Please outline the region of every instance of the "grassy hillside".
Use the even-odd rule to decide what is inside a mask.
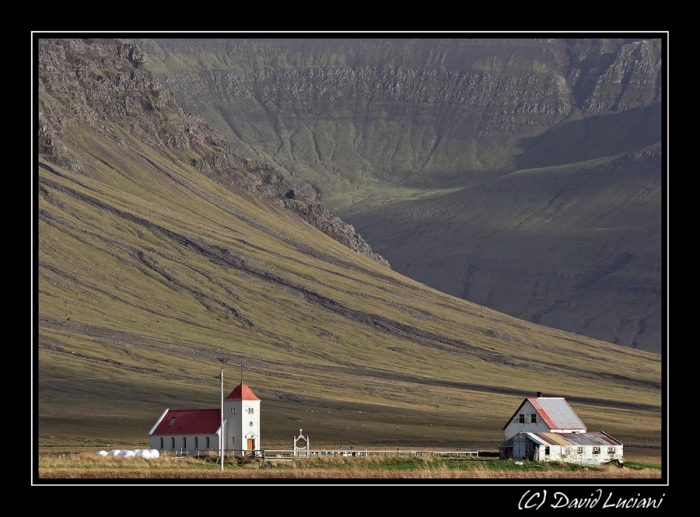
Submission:
[[[243,379],[262,400],[262,447],[286,446],[301,426],[315,444],[372,444],[495,448],[502,439],[502,427],[524,397],[536,392],[566,396],[591,430],[601,429],[628,443],[658,444],[661,431],[661,358],[519,320],[426,287],[331,239],[282,206],[243,189],[235,178],[258,174],[227,158],[205,126],[198,127],[176,107],[131,46],[107,41],[41,41],[39,73],[39,156],[36,183],[38,339],[34,348],[39,446],[105,446],[146,443],[148,431],[165,408],[218,407],[218,369],[225,368],[226,391]],[[193,166],[205,162],[216,175],[203,173]]]

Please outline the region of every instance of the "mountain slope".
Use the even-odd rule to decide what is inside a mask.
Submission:
[[[502,38],[402,39],[135,39],[168,89],[185,109],[200,114],[225,135],[236,151],[250,157],[264,157],[345,218],[401,273],[448,293],[522,318],[615,343],[660,353],[662,348],[661,295],[662,127],[662,39],[651,34],[645,39],[506,39]],[[514,223],[559,216],[540,212],[550,203],[557,207],[575,185],[587,201],[576,205],[577,218],[566,218],[534,233]],[[527,185],[514,185],[508,174],[528,170]],[[655,158],[623,161],[654,148]],[[613,227],[591,223],[599,218],[614,220]],[[476,221],[489,226],[487,239],[477,228]],[[472,216],[472,221],[450,217],[456,211]],[[415,218],[415,211],[434,213],[435,217]],[[485,204],[467,192],[490,196]],[[517,219],[512,221],[511,202],[517,203]],[[549,185],[570,185],[560,194]],[[522,187],[532,194],[515,201]],[[643,183],[644,194],[636,198],[634,192]],[[510,193],[500,190],[507,184],[517,189]],[[488,211],[477,214],[468,204]],[[570,182],[572,167],[580,172]],[[632,170],[639,165],[639,179]]]
[[[651,146],[647,150],[606,160],[594,160],[573,165],[520,171],[478,186],[425,200],[394,204],[344,216],[390,260],[397,271],[449,294],[473,301],[530,321],[661,354],[661,277],[662,240],[660,162],[660,146]]]
[[[524,322],[425,287],[322,233],[273,195],[261,195],[258,188],[245,188],[260,171],[222,149],[220,137],[204,124],[184,114],[149,70],[137,48],[122,42],[106,40],[38,40],[39,150],[37,182],[37,361],[39,445],[145,443],[148,431],[165,407],[217,407],[219,383],[214,377],[223,365],[228,389],[237,383],[241,364],[245,380],[263,400],[263,447],[285,444],[301,425],[319,443],[479,444],[493,448],[500,442],[502,425],[518,399],[537,390],[569,397],[586,423],[632,441],[660,436],[661,362],[656,356]]]

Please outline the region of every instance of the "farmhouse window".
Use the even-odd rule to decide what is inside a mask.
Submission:
[[[206,449],[209,449],[210,447],[210,437],[206,437]]]
[[[578,447],[577,449],[577,453],[579,454],[583,454],[583,447]]]
[[[198,449],[198,437],[195,437],[194,440],[194,445],[195,449]]]
[[[536,423],[537,421],[537,417],[536,419],[537,415],[535,414],[531,414],[531,423]]]
[[[171,437],[171,449],[175,449],[175,438],[173,437]]]
[[[545,447],[545,455],[550,455],[550,447]]]
[[[615,448],[613,447],[608,447],[608,453],[610,454],[614,454],[615,450]]]
[[[254,408],[250,407],[252,408],[248,408],[248,412],[249,414],[253,414],[254,412]]]
[[[599,447],[593,447],[593,454],[600,454],[601,450],[601,448]]]
[[[525,416],[524,414],[520,414],[519,417],[519,423],[525,423]]]
[[[231,414],[234,415],[236,414],[236,410],[235,408],[231,408]]]
[[[187,448],[186,441],[186,437],[183,437],[182,442],[184,450],[185,449]]]
[[[164,439],[162,436],[160,439],[160,448],[161,450],[164,449]]]

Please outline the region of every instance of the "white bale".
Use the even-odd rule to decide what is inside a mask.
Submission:
[[[120,455],[122,451],[120,450],[110,450],[107,454],[107,455],[114,456]]]
[[[101,450],[96,453],[96,454],[100,456],[105,456],[109,453],[105,452],[107,451]]]
[[[134,456],[134,452],[130,450],[125,450],[121,451],[121,454],[126,457],[130,457]]]
[[[150,449],[150,457],[153,458],[158,458],[160,455],[158,450],[156,449]]]
[[[150,451],[148,450],[143,450],[139,452],[141,456],[142,457],[146,459],[150,459],[152,457]]]

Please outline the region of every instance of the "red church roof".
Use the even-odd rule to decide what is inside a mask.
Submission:
[[[248,386],[242,383],[237,386],[234,389],[225,400],[260,400],[252,391]]]
[[[202,409],[170,410],[164,415],[152,433],[154,435],[184,435],[205,434],[212,435],[216,433],[221,424],[221,408],[216,409]]]

